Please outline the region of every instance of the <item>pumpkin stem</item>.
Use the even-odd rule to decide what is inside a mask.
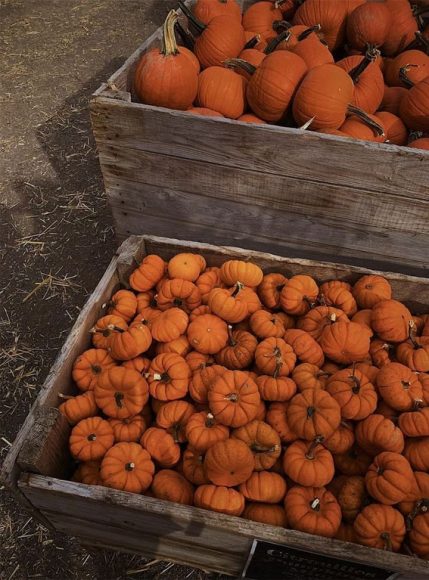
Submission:
[[[205,422],[205,426],[208,428],[210,428],[214,426],[215,424],[215,419],[213,414],[211,413],[207,413]]]
[[[429,51],[429,41],[424,34],[423,34],[419,31],[418,30],[415,34],[417,43],[422,44],[425,49],[426,53],[427,52]]]
[[[315,378],[324,377],[330,377],[332,373],[327,372],[323,371],[318,371],[315,376],[317,377]]]
[[[411,88],[413,87],[415,83],[409,79],[409,78],[407,74],[411,67],[418,67],[418,65],[410,64],[408,64],[400,68],[399,73],[399,78],[402,82],[407,88]]]
[[[373,47],[369,47],[365,54],[361,62],[354,68],[349,72],[349,75],[353,81],[354,84],[358,84],[360,76],[372,62],[374,62],[380,54],[378,50]]]
[[[243,59],[235,58],[233,59],[226,59],[223,63],[226,68],[235,69],[240,69],[246,72],[252,76],[256,70],[255,66]]]
[[[244,286],[241,282],[237,281],[235,285],[233,293],[230,295],[234,298],[237,296],[244,287]]]
[[[314,498],[310,503],[310,507],[315,511],[320,511],[320,499],[318,498]]]
[[[178,2],[180,8],[183,13],[188,19],[194,27],[200,34],[206,29],[206,25],[204,24],[199,20],[198,20],[188,7],[181,1]]]
[[[404,390],[409,390],[409,389],[411,385],[412,384],[408,381],[406,381],[402,380],[401,383]]]
[[[76,396],[67,395],[61,394],[63,393],[58,393],[58,397],[61,399],[66,400],[74,399],[75,397]]]
[[[183,304],[183,300],[181,298],[177,297],[175,297],[173,301],[174,306],[179,307],[181,307]]]
[[[299,42],[305,39],[311,35],[312,33],[319,32],[321,29],[321,25],[319,24],[316,25],[311,27],[299,34],[297,38]]]
[[[291,28],[292,24],[289,22],[285,20],[277,20],[275,21],[274,21],[272,26],[273,30],[279,34],[279,33],[284,32]]]
[[[311,460],[315,459],[314,452],[318,445],[319,445],[323,442],[324,438],[323,436],[316,436],[312,442],[311,443],[305,455],[305,458]]]
[[[308,407],[307,408],[307,418],[312,418],[314,415],[316,411],[316,408],[312,406]]]
[[[416,330],[415,325],[413,320],[410,320],[409,323],[409,339],[414,349],[421,349],[423,348],[422,345],[418,344],[416,341],[414,336],[413,335],[413,331],[415,331]]]
[[[311,301],[309,297],[308,296],[304,296],[303,299],[308,304],[311,309],[315,308],[317,304],[316,303],[316,302]]]
[[[175,423],[171,428],[172,433],[171,433],[175,443],[180,443],[180,432],[182,428],[180,424],[181,423]]]
[[[115,325],[111,324],[107,326],[107,327],[103,332],[104,337],[105,336],[109,336],[110,333],[106,335],[107,334],[104,334],[106,331],[112,331],[116,332],[121,333],[121,334],[125,332],[125,330]]]
[[[385,545],[384,549],[388,551],[393,551],[392,545],[391,538],[390,534],[387,532],[382,532],[380,535],[381,538],[385,541]]]
[[[288,30],[284,30],[286,31],[281,32],[278,36],[270,41],[267,46],[264,50],[265,55],[271,54],[283,41],[288,41],[291,36],[291,32]]]
[[[170,382],[171,378],[167,372],[165,371],[162,373],[154,373],[153,378],[153,380],[159,381],[165,383],[166,383]]]
[[[124,394],[120,392],[115,392],[114,396],[115,400],[115,402],[118,408],[122,408],[123,406],[122,401],[124,398]]]
[[[133,471],[135,468],[135,463],[131,462],[129,462],[125,464],[125,470],[128,471]]]
[[[227,326],[229,341],[229,345],[233,347],[236,346],[237,342],[234,338],[233,335],[232,329],[232,325],[228,324]]]
[[[195,38],[188,28],[187,30],[179,20],[175,24],[175,28],[180,36],[182,40],[185,47],[192,51],[194,50],[195,40]]]
[[[88,435],[87,438],[88,441],[93,442],[97,439],[97,435],[94,433],[92,433]]]
[[[255,47],[261,40],[261,36],[258,34],[256,34],[256,35],[249,39],[245,45],[243,50],[246,49],[251,49]]]
[[[225,396],[225,400],[227,400],[231,402],[238,402],[239,398],[237,394],[238,393],[230,393]]]
[[[98,365],[91,365],[91,371],[95,374],[100,374],[102,372],[102,368]]]
[[[283,362],[281,350],[277,347],[276,346],[273,353],[276,360],[276,366],[273,375],[274,378],[278,378]]]
[[[261,445],[255,442],[249,446],[253,453],[274,453],[278,451],[279,451],[280,446],[276,445],[269,447]]]
[[[378,123],[374,121],[362,110],[355,106],[350,104],[347,109],[349,114],[357,116],[359,118],[367,125],[375,131],[377,135],[381,136],[385,136],[384,130]]]
[[[171,10],[168,14],[164,22],[163,29],[163,33],[161,53],[165,56],[177,55],[179,52],[175,36],[174,31],[175,26],[178,19],[178,15],[175,10]]]

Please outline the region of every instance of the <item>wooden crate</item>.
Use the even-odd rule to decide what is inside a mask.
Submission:
[[[112,293],[121,285],[126,285],[130,273],[147,253],[156,253],[167,259],[181,251],[194,251],[202,254],[210,266],[218,265],[231,258],[252,260],[263,268],[264,272],[279,271],[288,276],[307,272],[321,282],[336,278],[353,282],[362,274],[372,272],[357,267],[287,258],[247,250],[145,236],[132,236],[121,246],[94,292],[83,309],[47,378],[27,419],[4,462],[1,477],[16,496],[42,522],[62,532],[76,536],[84,543],[165,559],[236,576],[241,571],[254,538],[333,557],[404,573],[412,571],[411,580],[416,580],[419,573],[429,577],[429,562],[403,555],[395,554],[256,523],[237,518],[133,494],[66,481],[70,469],[67,446],[70,427],[57,409],[58,393],[71,394],[75,391],[71,378],[72,365],[77,356],[90,346],[90,329],[101,315]],[[416,313],[428,312],[429,308],[429,280],[387,273],[396,298],[403,301]]]
[[[427,275],[429,268],[427,253],[429,241],[429,197],[428,192],[429,152],[390,145],[362,142],[290,128],[271,125],[252,125],[220,118],[207,118],[137,103],[132,89],[133,75],[139,58],[145,51],[160,44],[161,29],[158,29],[94,95],[91,104],[92,122],[108,199],[113,215],[116,233],[120,241],[130,235],[144,233],[219,244],[223,243],[298,257],[311,257],[418,275]]]

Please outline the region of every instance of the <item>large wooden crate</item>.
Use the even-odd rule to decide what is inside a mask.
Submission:
[[[357,267],[287,258],[230,247],[224,247],[145,236],[133,236],[122,245],[82,311],[47,378],[27,419],[4,462],[1,477],[22,503],[47,525],[78,538],[86,544],[131,552],[234,575],[240,574],[255,538],[314,553],[339,558],[342,562],[365,564],[403,573],[401,577],[416,580],[419,574],[429,575],[429,562],[403,555],[391,553],[252,522],[237,518],[133,494],[66,481],[71,468],[67,445],[70,428],[67,422],[57,409],[59,393],[71,394],[75,391],[71,378],[72,364],[78,355],[90,346],[90,329],[101,315],[112,293],[121,285],[126,285],[130,273],[145,254],[156,253],[167,259],[182,251],[194,251],[202,254],[210,266],[219,265],[229,258],[250,259],[261,266],[265,273],[278,270],[288,276],[307,272],[321,282],[336,278],[353,282],[362,274],[372,272]],[[387,273],[396,298],[403,301],[416,313],[429,312],[429,280]],[[313,575],[311,579],[322,580],[329,577]],[[349,573],[342,577],[352,578]]]
[[[355,141],[291,128],[269,125],[251,125],[226,119],[194,116],[181,112],[139,104],[133,93],[133,75],[140,56],[149,49],[160,45],[161,29],[158,29],[94,95],[91,104],[92,122],[108,199],[112,210],[117,236],[121,241],[131,234],[145,233],[219,244],[223,243],[298,257],[313,257],[419,275],[427,274],[429,267],[427,252],[429,245],[429,152],[396,146]]]

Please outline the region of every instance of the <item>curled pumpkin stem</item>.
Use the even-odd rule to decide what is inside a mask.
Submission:
[[[354,68],[348,73],[355,85],[359,80],[360,76],[372,62],[373,62],[380,56],[380,52],[374,47],[369,46],[361,62]]]
[[[175,10],[171,10],[168,14],[164,22],[163,28],[163,32],[162,45],[161,51],[164,56],[169,56],[178,54],[179,52],[176,41],[174,31],[176,23],[178,19],[178,15]]]
[[[410,320],[409,323],[408,337],[414,349],[419,349],[423,348],[421,345],[416,342],[415,337],[416,336],[412,333],[416,331],[416,328],[413,320]]]
[[[235,58],[233,59],[228,59],[223,62],[224,66],[231,69],[235,70],[237,69],[242,70],[246,72],[252,76],[256,70],[255,66],[243,59]]]
[[[414,86],[414,82],[410,80],[410,79],[407,74],[411,67],[418,67],[418,65],[410,64],[408,64],[400,68],[399,73],[399,78],[402,82],[403,84],[409,88],[411,88]]]
[[[348,113],[356,116],[364,122],[364,123],[375,131],[377,135],[381,136],[385,136],[384,129],[376,122],[372,119],[362,110],[355,106],[350,104],[347,109]]]
[[[239,281],[237,281],[233,292],[231,295],[234,298],[238,296],[238,295],[244,287],[244,285]]]
[[[273,30],[279,34],[286,31],[292,27],[291,23],[285,20],[277,20],[275,21],[274,21],[272,26]]]
[[[323,442],[324,438],[323,436],[316,436],[312,442],[311,443],[305,455],[306,459],[312,460],[315,458],[314,453],[314,452],[318,445],[319,445]]]

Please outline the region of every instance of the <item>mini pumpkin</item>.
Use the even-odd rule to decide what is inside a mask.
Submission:
[[[157,305],[160,310],[167,310],[168,308],[175,307],[182,308],[188,313],[201,305],[201,294],[197,286],[193,283],[187,280],[183,280],[179,278],[175,278],[170,280],[166,280],[163,284],[160,290],[156,296]]]
[[[247,424],[234,430],[232,434],[232,438],[242,441],[248,446],[254,457],[254,470],[259,471],[271,468],[281,454],[281,445],[280,438],[276,431],[268,424],[262,421],[255,419]]]
[[[227,345],[228,337],[228,333],[227,324],[219,317],[212,314],[205,314],[193,320],[189,325],[187,332],[189,342],[195,350],[204,354],[216,354]]]
[[[268,375],[259,375],[255,380],[258,387],[261,398],[266,401],[288,401],[295,395],[297,388],[295,382],[291,379],[287,377],[272,377]]]
[[[350,320],[342,310],[332,307],[326,306],[317,306],[313,308],[305,315],[298,320],[297,327],[311,335],[315,340],[320,341],[324,329],[338,321],[348,322]]]
[[[353,525],[357,542],[368,547],[383,549],[396,552],[400,549],[406,533],[404,518],[399,511],[388,505],[371,504],[363,508],[362,512],[358,514]]]
[[[429,437],[422,437],[420,438],[408,438],[405,443],[405,447],[403,453],[406,458],[407,458],[413,469],[421,471],[429,471]]]
[[[146,292],[154,288],[159,281],[163,278],[165,271],[165,267],[166,265],[163,259],[156,255],[148,255],[143,260],[137,269],[130,275],[129,282],[132,289],[138,292]]]
[[[88,391],[79,396],[69,398],[59,406],[59,410],[67,419],[70,424],[73,425],[84,419],[97,415],[98,411],[93,391]]]
[[[340,407],[333,397],[326,392],[321,390],[314,390],[308,389],[296,395],[289,403],[286,411],[288,424],[293,432],[300,438],[311,441],[320,436],[327,439],[338,427],[341,420],[341,414]]]
[[[197,371],[195,371],[189,384],[189,392],[192,399],[196,402],[204,405],[208,403],[208,392],[211,385],[215,378],[225,372],[225,367],[213,364]]]
[[[324,355],[321,347],[312,336],[303,330],[297,329],[287,329],[283,338],[293,349],[297,357],[301,362],[313,364],[320,367],[324,364]]]
[[[288,279],[282,273],[271,273],[264,276],[258,288],[258,294],[265,307],[272,309],[276,309],[280,307],[280,295]]]
[[[246,506],[242,515],[243,518],[261,523],[267,524],[273,526],[286,527],[287,523],[286,512],[282,506],[263,503],[257,503],[249,502]]]
[[[154,461],[156,461],[162,468],[169,468],[177,464],[180,458],[180,448],[171,435],[166,430],[155,427],[151,427],[145,431],[140,441],[140,443],[148,452]]]
[[[109,307],[108,314],[114,315],[118,316],[122,318],[127,322],[133,319],[137,311],[137,300],[136,295],[132,292],[128,290],[123,289],[116,292],[111,298],[109,303]]]
[[[280,306],[286,313],[297,316],[305,315],[310,309],[315,302],[319,293],[319,289],[314,279],[306,275],[297,275],[287,280],[282,290],[280,296]]]
[[[249,321],[252,332],[259,338],[263,339],[271,337],[282,338],[285,332],[285,328],[281,317],[274,313],[272,313],[266,310],[259,310],[252,314]]]
[[[182,471],[186,479],[195,485],[201,485],[210,483],[204,471],[204,455],[200,452],[190,447],[189,447],[183,452]]]
[[[96,461],[89,461],[80,463],[77,469],[73,474],[72,481],[76,481],[88,485],[102,485],[102,481],[100,475],[101,460]]]
[[[409,367],[411,370],[419,372],[429,372],[429,336],[417,337],[413,336],[413,333],[410,328],[410,332],[408,340],[398,345],[396,351],[397,360],[401,363]]]
[[[263,281],[263,273],[260,267],[253,263],[241,260],[228,260],[220,267],[220,276],[222,281],[228,286],[233,286],[238,282],[248,287],[256,287]]]
[[[189,319],[187,314],[179,308],[173,307],[163,312],[152,321],[151,330],[153,338],[159,342],[169,342],[178,338],[185,333],[188,326]]]
[[[177,278],[194,282],[198,279],[202,271],[204,271],[206,266],[205,260],[202,257],[192,253],[178,253],[169,260],[167,267],[170,278]]]
[[[366,451],[369,455],[374,456],[384,451],[389,451],[397,453],[401,453],[404,448],[404,439],[403,434],[393,421],[377,413],[371,415],[358,423],[355,430],[356,440],[360,447]]]
[[[272,504],[280,503],[283,499],[287,490],[287,486],[285,480],[281,475],[267,471],[254,471],[249,478],[239,486],[239,490],[247,500],[254,502],[262,502]]]
[[[399,363],[393,362],[387,364],[381,368],[377,376],[377,384],[378,392],[386,403],[391,407],[399,411],[408,411],[421,404],[423,397],[423,389],[417,375],[407,367]]]
[[[124,367],[113,367],[103,372],[94,390],[95,398],[98,407],[109,417],[120,419],[129,418],[141,412],[149,397],[149,389],[146,380],[135,370]]]
[[[257,339],[249,332],[242,330],[238,330],[232,331],[232,327],[228,324],[228,331],[229,337],[228,344],[215,355],[216,362],[224,366],[229,369],[238,370],[246,368],[251,364],[258,344]]]
[[[353,420],[363,420],[376,410],[377,402],[377,394],[373,386],[364,374],[354,368],[349,368],[337,372],[328,379],[326,386],[326,390],[336,401],[339,405],[341,410],[341,416],[346,419]]]
[[[240,322],[246,318],[249,312],[245,301],[241,300],[240,294],[243,289],[243,287],[239,282],[234,288],[230,289],[215,288],[210,292],[208,300],[208,306],[213,313],[222,319],[231,324]]]
[[[91,417],[80,421],[72,429],[69,441],[70,452],[72,456],[80,461],[95,461],[103,458],[107,450],[111,448],[114,442],[114,436],[113,431],[109,423],[105,420],[99,417]]]
[[[287,448],[283,457],[283,468],[287,476],[300,485],[304,486],[321,487],[326,485],[333,479],[335,470],[333,459],[331,453],[320,444],[322,439],[317,437],[314,441],[310,442],[298,440],[294,442]]]
[[[391,356],[393,350],[393,346],[380,339],[372,339],[370,345],[370,354],[373,364],[380,368],[389,363],[392,362]]]
[[[408,437],[418,437],[429,436],[429,407],[424,407],[408,412],[403,413],[399,416],[398,423],[400,430]]]
[[[200,508],[222,513],[233,516],[240,516],[243,512],[245,508],[245,500],[243,495],[234,489],[225,486],[207,485],[201,485],[195,490],[194,499],[194,505]]]
[[[415,481],[412,490],[405,500],[397,505],[402,514],[406,515],[408,528],[412,524],[412,520],[420,513],[426,513],[429,508],[429,474],[422,471],[414,471],[414,477]]]
[[[192,505],[193,501],[194,489],[190,482],[178,472],[168,469],[162,469],[154,477],[152,482],[151,489],[155,497],[164,500],[187,505]]]
[[[146,429],[148,428],[149,422],[141,415],[136,415],[130,418],[118,419],[111,418],[108,420],[113,430],[115,442],[138,442]]]
[[[189,382],[191,377],[191,372],[189,367],[184,358],[173,353],[158,354],[153,360],[149,372],[149,386],[150,394],[155,398],[164,401],[169,401],[183,398],[188,391]]]
[[[75,361],[73,364],[72,377],[80,391],[89,391],[94,389],[102,372],[110,367],[115,366],[115,362],[106,350],[98,348],[96,349],[90,349],[81,354]]]
[[[151,345],[152,341],[152,335],[147,325],[139,322],[136,322],[129,326],[127,330],[124,330],[119,327],[114,327],[108,349],[113,359],[124,361],[132,359],[147,351]]]
[[[92,335],[92,342],[95,348],[109,350],[111,339],[115,331],[115,328],[119,328],[123,330],[127,330],[128,326],[124,319],[118,316],[112,315],[106,315],[99,319],[90,331]]]
[[[410,323],[413,326],[413,320],[410,311],[401,303],[395,300],[388,300],[378,301],[372,308],[372,317],[371,322],[373,330],[377,333],[379,338],[387,342],[402,342],[406,340],[409,334]]]
[[[428,558],[429,554],[429,514],[427,513],[417,515],[414,519],[412,527],[409,534],[410,546],[412,551],[416,554],[426,559]]]
[[[324,305],[340,309],[349,317],[352,317],[357,311],[357,304],[350,290],[341,286],[332,286],[323,288],[322,284],[321,291],[320,300]]]
[[[250,476],[254,469],[255,463],[252,453],[247,444],[238,439],[228,439],[226,440],[217,442],[207,450],[204,461],[204,466],[205,472],[209,480],[214,484],[219,486],[232,487],[245,482]]]
[[[173,436],[174,441],[177,443],[184,443],[187,439],[186,434],[186,428],[188,422],[195,412],[194,406],[186,401],[180,400],[176,400],[165,403],[159,411],[156,418],[156,422],[158,426],[164,429]]]
[[[158,343],[156,346],[156,354],[173,353],[178,355],[184,357],[190,352],[191,346],[186,335],[182,335],[176,339],[166,343]]]
[[[202,273],[195,282],[196,286],[200,291],[202,303],[205,305],[207,305],[210,292],[213,288],[219,287],[223,287],[220,277],[220,268],[214,267],[213,268],[209,268]]]
[[[213,415],[204,411],[201,411],[190,416],[187,422],[185,432],[187,439],[192,448],[203,453],[218,441],[223,441],[229,438],[229,428],[217,422]]]
[[[327,537],[334,537],[339,529],[341,521],[341,510],[339,505],[333,494],[328,491],[323,487],[318,488],[308,487],[294,486],[287,492],[284,504],[288,523],[291,528],[300,531]]]
[[[197,351],[191,351],[184,357],[190,368],[192,373],[203,369],[213,364],[214,364],[214,360],[210,355],[201,353]]]
[[[403,501],[411,491],[413,482],[413,473],[410,465],[408,461],[404,456],[397,453],[385,451],[375,457],[373,463],[369,466],[368,471],[365,476],[366,487],[371,496],[379,502],[386,505],[391,505]]]
[[[260,397],[257,385],[245,372],[228,370],[215,378],[208,393],[208,399],[210,410],[217,420],[224,425],[236,428],[244,425],[255,418],[259,409]]]
[[[291,346],[282,339],[272,337],[263,340],[258,345],[255,352],[255,361],[259,371],[265,374],[269,374],[275,377],[284,376],[288,376],[294,368],[296,361],[296,356]]]
[[[336,497],[341,508],[343,519],[348,522],[353,522],[358,514],[364,506],[367,499],[364,476],[346,476]]]
[[[334,431],[331,436],[324,440],[323,444],[331,453],[336,454],[346,453],[353,445],[355,441],[353,426],[350,422],[345,421],[341,421],[341,422],[337,430]]]
[[[350,322],[338,321],[323,330],[320,340],[320,345],[326,355],[335,362],[342,364],[349,364],[364,360],[368,357],[371,333],[366,327],[354,322]]]
[[[324,390],[326,387],[326,383],[331,373],[324,372],[317,365],[308,363],[302,363],[294,368],[292,375],[292,378],[296,384],[297,388],[301,392],[307,389]]]
[[[148,452],[137,443],[133,442],[119,442],[109,449],[101,462],[100,475],[103,485],[116,489],[137,493],[141,493],[148,489],[151,483],[155,471],[155,467]]]

